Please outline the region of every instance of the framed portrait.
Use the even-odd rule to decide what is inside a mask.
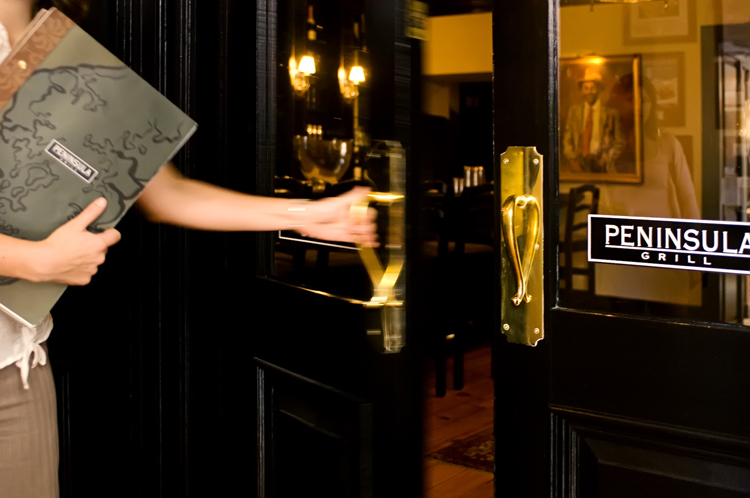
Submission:
[[[662,2],[645,2],[628,5],[625,14],[625,21],[624,44],[646,44],[676,42],[692,42],[696,40],[695,0],[666,0]]]
[[[596,183],[641,183],[643,179],[641,92],[641,58],[637,55],[625,56],[595,56],[560,60],[559,83],[559,110],[560,150],[559,179],[563,181]]]
[[[674,53],[642,54],[642,77],[654,86],[656,97],[656,109],[659,126],[684,126],[686,117],[685,100],[684,52],[676,52]]]

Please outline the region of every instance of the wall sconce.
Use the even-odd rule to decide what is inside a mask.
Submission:
[[[295,58],[292,56],[289,61],[289,72],[291,84],[297,95],[303,96],[310,86],[309,76],[316,73],[315,61],[312,56],[308,55],[303,56],[298,66]]]
[[[359,96],[358,85],[365,81],[364,71],[362,66],[357,65],[352,67],[348,76],[348,78],[344,66],[340,67],[338,74],[341,95],[347,100],[351,100]]]

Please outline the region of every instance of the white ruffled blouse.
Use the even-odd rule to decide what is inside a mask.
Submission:
[[[29,389],[28,378],[30,369],[35,367],[39,364],[45,365],[47,361],[47,355],[41,344],[49,337],[53,324],[50,314],[35,328],[26,327],[8,315],[0,311],[0,370],[14,364],[20,369],[21,379],[25,389]],[[4,26],[0,23],[0,61],[4,60],[11,51],[11,46],[7,31]]]

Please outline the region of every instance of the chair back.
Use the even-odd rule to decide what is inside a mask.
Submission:
[[[594,265],[587,261],[588,239],[588,214],[597,214],[599,202],[599,188],[589,183],[578,187],[571,188],[569,192],[565,218],[564,237],[561,242],[564,259],[560,266],[562,279],[565,287],[562,296],[568,298],[583,289],[574,287],[574,275],[582,276],[587,282],[586,293],[593,295],[595,291],[595,282]],[[577,283],[581,279],[575,279]]]

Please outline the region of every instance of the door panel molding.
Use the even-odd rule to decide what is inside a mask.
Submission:
[[[553,457],[553,496],[579,497],[600,496],[632,496],[633,490],[638,490],[637,496],[694,496],[739,496],[750,492],[750,440],[668,425],[636,420],[560,406],[551,406],[552,431],[551,450]]]
[[[734,397],[731,411],[721,401],[730,392],[750,392],[750,381],[746,353],[750,348],[750,334],[735,327],[700,327],[660,320],[614,318],[607,315],[588,314],[583,327],[581,314],[564,310],[552,310],[549,315],[555,326],[556,333],[550,335],[551,403],[604,413],[617,413],[624,416],[677,426],[688,426],[709,432],[732,434],[750,439],[750,400],[745,396]],[[612,325],[613,319],[621,323],[616,329]]]
[[[372,479],[373,473],[372,450],[373,431],[372,406],[370,402],[263,361],[256,358],[257,414],[257,446],[258,498],[300,496],[309,490],[326,489],[329,496],[356,496],[364,498],[372,496]]]

